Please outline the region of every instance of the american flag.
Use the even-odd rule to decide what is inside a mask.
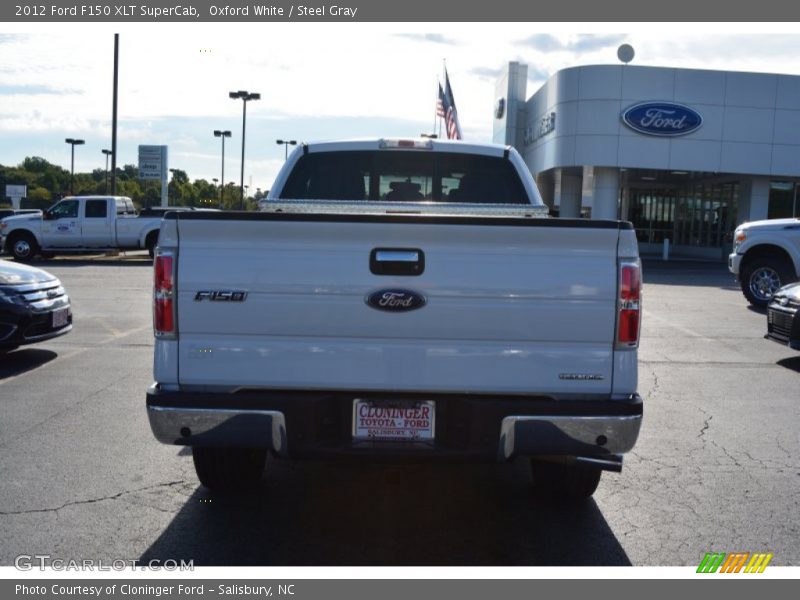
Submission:
[[[462,140],[462,135],[455,103],[454,97],[447,73],[445,69],[445,89],[439,83],[439,93],[437,101],[437,115],[445,120],[446,130],[448,139]]]

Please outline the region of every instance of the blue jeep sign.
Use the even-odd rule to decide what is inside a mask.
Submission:
[[[700,114],[688,107],[680,104],[668,102],[645,102],[628,107],[621,115],[622,121],[630,128],[640,133],[657,136],[676,136],[688,134],[698,129],[702,124],[702,118]]]

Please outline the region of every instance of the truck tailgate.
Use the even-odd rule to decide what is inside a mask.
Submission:
[[[362,218],[262,215],[245,218],[176,218],[179,243],[177,270],[179,383],[183,386],[226,385],[239,388],[525,393],[611,393],[619,231],[611,222],[585,223],[532,219]],[[419,249],[425,256],[424,272],[417,276],[372,274],[369,255],[375,249]],[[407,312],[387,312],[370,307],[364,299],[375,291],[399,288],[412,291],[426,298],[426,306]],[[207,293],[220,292],[247,292],[243,301],[213,301]]]

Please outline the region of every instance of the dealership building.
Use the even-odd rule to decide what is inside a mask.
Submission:
[[[800,76],[621,65],[580,66],[555,72],[533,95],[527,98],[527,65],[511,62],[497,81],[493,136],[496,143],[513,145],[520,152],[535,177],[545,202],[563,217],[627,219],[634,224],[642,253],[661,252],[666,239],[673,255],[721,259],[730,251],[732,233],[738,223],[760,219],[800,216],[797,194],[800,181]]]

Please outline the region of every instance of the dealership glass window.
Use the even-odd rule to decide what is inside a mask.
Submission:
[[[633,223],[637,233],[637,238],[640,242],[653,243],[662,243],[664,239],[668,239],[672,237],[675,206],[675,190],[665,189],[643,190],[635,189],[630,192],[630,219]]]
[[[796,217],[800,216],[800,212],[797,199],[797,183],[784,181],[771,181],[770,186],[768,209],[768,219],[786,218]]]
[[[668,238],[673,244],[700,247],[719,247],[729,243],[735,222],[738,199],[738,184],[734,182],[718,183],[705,182],[676,187],[666,186],[650,189],[632,188],[629,192],[629,219],[633,222],[639,242],[660,244]]]

